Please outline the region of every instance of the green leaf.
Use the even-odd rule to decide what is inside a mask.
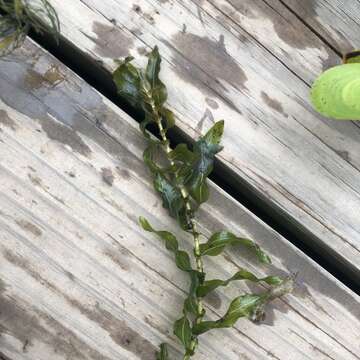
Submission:
[[[185,316],[180,319],[174,322],[174,334],[176,335],[187,350],[190,349],[191,345],[192,337],[192,332],[189,320],[185,317]]]
[[[179,189],[170,183],[164,176],[159,173],[156,173],[154,181],[154,185],[155,189],[159,192],[162,198],[164,207],[169,210],[170,215],[178,220],[178,221],[183,228],[187,228],[187,223],[186,206],[185,201]]]
[[[157,174],[158,173],[164,175],[168,173],[172,173],[174,171],[170,163],[167,167],[159,165],[155,162],[154,158],[158,151],[158,153],[163,151],[162,148],[162,143],[158,141],[149,141],[148,146],[144,151],[143,154],[143,159],[145,164],[150,170],[153,174]]]
[[[184,307],[185,313],[190,313],[198,317],[204,315],[201,313],[199,313],[199,309],[198,304],[199,304],[197,296],[197,291],[199,287],[204,281],[205,274],[197,271],[193,270],[189,272],[189,274],[191,282],[188,296],[185,301],[184,303]]]
[[[160,346],[160,351],[156,353],[156,360],[169,360],[168,349],[167,350],[167,345],[166,343],[162,343]]]
[[[179,268],[184,271],[190,271],[192,270],[190,258],[188,254],[184,251],[177,251],[175,258],[176,264],[178,267]]]
[[[243,238],[240,238],[231,233],[227,231],[223,231],[215,233],[211,236],[207,243],[200,245],[200,251],[201,255],[216,256],[222,253],[227,246],[232,245],[237,245],[244,246],[248,248],[254,252],[260,262],[265,263],[271,263],[270,257],[255,243],[251,240]]]
[[[165,122],[165,129],[167,130],[171,128],[175,125],[175,117],[172,111],[169,109],[165,107],[161,107],[160,112],[163,122]]]
[[[207,132],[205,136],[199,139],[194,146],[194,152],[196,160],[194,161],[191,174],[186,185],[189,189],[189,193],[198,204],[200,204],[208,200],[209,194],[208,186],[206,180],[210,173],[212,173],[215,156],[222,148],[219,144],[223,133],[224,125],[224,121],[219,121]]]
[[[159,231],[154,229],[147,220],[143,217],[139,217],[139,222],[143,229],[146,231],[154,233],[163,240],[164,240],[166,248],[170,251],[174,253],[175,257],[175,262],[178,268],[184,271],[188,272],[192,271],[191,263],[189,255],[184,251],[178,250],[179,246],[178,242],[175,236],[171,233],[167,231]]]
[[[313,86],[311,92],[311,100],[316,110],[323,115],[340,120],[360,120],[360,63],[353,59],[351,62],[349,58],[348,63],[331,68],[318,77]]]
[[[193,331],[194,335],[199,335],[208,331],[212,329],[219,328],[226,328],[231,327],[242,317],[250,317],[252,314],[257,312],[260,308],[262,309],[264,303],[266,302],[267,294],[262,294],[258,295],[254,294],[245,294],[234,299],[231,303],[226,314],[222,318],[217,321],[206,321],[201,323],[194,326]]]
[[[160,67],[161,63],[161,58],[157,47],[156,45],[149,55],[148,62],[145,74],[147,79],[150,84],[151,88],[151,92],[152,98],[156,106],[160,107],[164,104],[167,99],[167,91],[165,86],[159,78]]]
[[[113,79],[116,85],[119,94],[128,100],[133,106],[137,106],[142,105],[143,101],[142,90],[142,86],[141,75],[138,69],[130,63],[134,59],[131,57],[127,57],[124,61],[120,63],[119,67],[114,71],[113,75]]]
[[[189,165],[193,163],[195,156],[192,151],[189,150],[187,145],[183,143],[178,145],[177,144],[176,148],[169,153],[169,159],[173,160],[174,161]]]
[[[179,247],[178,242],[175,236],[171,233],[167,231],[158,231],[153,229],[153,228],[147,220],[143,217],[139,217],[139,221],[143,229],[146,231],[154,233],[160,237],[161,239],[165,241],[165,245],[167,249],[168,250],[173,252],[176,253]]]
[[[224,121],[222,120],[217,122],[208,130],[208,131],[203,138],[203,139],[209,146],[211,145],[216,146],[220,144],[223,135],[224,129]]]
[[[215,279],[206,281],[200,286],[198,287],[197,292],[197,297],[204,297],[212,291],[221,286],[223,287],[228,285],[230,282],[240,280],[248,280],[254,282],[264,282],[269,285],[279,285],[282,281],[281,277],[274,276],[270,276],[262,278],[258,278],[252,273],[244,269],[242,269],[237,272],[230,278],[226,280]]]
[[[241,317],[246,317],[254,321],[263,320],[265,313],[264,309],[266,304],[277,298],[281,297],[293,291],[294,281],[293,277],[289,277],[276,286],[265,292],[258,294],[247,294],[239,296],[232,301],[225,315],[217,321],[207,321],[201,322],[193,327],[192,332],[195,335],[199,335],[212,329],[232,327]]]

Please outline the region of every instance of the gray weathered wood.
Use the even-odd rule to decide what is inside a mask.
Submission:
[[[153,351],[160,342],[168,341],[174,354],[180,351],[169,328],[179,312],[187,281],[175,268],[172,258],[155,237],[138,229],[137,216],[144,215],[158,228],[176,229],[176,225],[167,215],[152,188],[151,180],[142,163],[142,154],[145,144],[134,121],[37,46],[29,42],[11,58],[12,61],[0,61],[0,197],[1,201],[0,218],[0,351],[12,360],[23,359],[153,359]],[[273,265],[268,268],[260,267],[238,249],[231,249],[222,256],[205,261],[209,276],[229,277],[240,266],[246,266],[260,275],[273,271],[279,274],[299,272],[295,293],[273,303],[264,325],[259,326],[247,321],[240,321],[235,328],[203,336],[198,359],[290,359],[335,359],[359,359],[360,299],[288,242],[265,225],[216,186],[211,183],[211,201],[202,208],[199,220],[202,231],[207,234],[225,227],[237,233],[257,240],[273,258]],[[230,299],[248,288],[245,284],[237,284],[205,300],[208,313],[213,318],[224,312]],[[190,249],[192,241],[176,230],[183,247]]]
[[[324,70],[330,66],[338,64],[340,60],[338,55],[330,48],[299,19],[278,0],[209,0],[209,2],[203,2],[202,9],[215,16],[218,20],[230,27],[242,27],[249,35],[255,39],[297,75],[302,79],[309,84]]]
[[[309,87],[259,44],[266,35],[280,44],[279,35],[269,26],[261,26],[264,22],[269,24],[278,18],[268,9],[260,13],[259,18],[253,23],[244,20],[246,31],[232,21],[224,19],[222,13],[208,1],[175,1],[71,0],[51,0],[61,18],[63,35],[76,47],[92,58],[103,62],[105,68],[111,70],[116,67],[112,59],[130,54],[135,56],[141,64],[145,61],[144,51],[157,44],[164,58],[162,77],[169,86],[169,102],[179,119],[178,126],[194,139],[202,130],[210,126],[214,119],[222,118],[226,120],[225,149],[219,158],[236,176],[239,184],[245,182],[297,229],[306,230],[312,234],[311,244],[337,259],[356,279],[360,279],[360,224],[359,220],[360,196],[359,174],[360,164],[360,128],[351,122],[337,122],[326,120],[314,113],[309,102]],[[332,56],[330,50],[323,47],[314,50],[319,43],[310,33],[310,41],[314,40],[314,46],[306,46],[301,52],[305,62],[308,57],[314,64],[317,53],[324,64],[327,55]],[[263,32],[255,32],[256,40],[249,34],[250,30],[256,27],[257,21]],[[248,12],[252,10],[252,2],[247,2]],[[296,48],[291,54],[300,54]],[[299,43],[304,39],[300,34]]]
[[[339,0],[280,0],[284,3],[306,23],[310,27],[320,35],[339,52],[343,54],[352,50],[360,48],[360,39],[358,35],[360,30],[360,3],[356,0],[349,0],[345,1]]]

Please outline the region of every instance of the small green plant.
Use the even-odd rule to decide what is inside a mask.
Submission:
[[[147,68],[142,70],[131,64],[133,58],[129,57],[122,61],[113,75],[119,94],[134,106],[143,110],[145,115],[140,127],[148,143],[143,155],[144,161],[152,176],[155,189],[162,199],[163,205],[172,217],[176,219],[182,230],[192,235],[194,248],[192,256],[180,248],[179,240],[170,231],[156,230],[145,218],[140,217],[139,221],[144,230],[153,233],[163,241],[167,250],[173,253],[176,266],[189,276],[189,290],[183,304],[182,314],[174,324],[173,331],[184,347],[183,360],[187,360],[195,354],[199,341],[199,336],[213,329],[232,327],[239,318],[246,317],[254,321],[263,320],[265,304],[292,291],[294,281],[291,277],[283,279],[277,276],[270,276],[259,278],[246,269],[239,269],[230,279],[207,279],[202,258],[220,255],[228,246],[233,245],[244,247],[252,251],[261,263],[271,263],[269,256],[255,243],[251,240],[239,237],[225,230],[214,233],[208,239],[199,232],[195,216],[197,210],[201,204],[208,200],[209,194],[207,178],[213,169],[215,156],[222,148],[220,144],[224,127],[224,121],[218,122],[189,149],[186,144],[179,144],[172,150],[167,134],[168,129],[175,125],[174,113],[165,105],[167,98],[167,89],[159,77],[161,59],[157,47],[149,54]],[[227,311],[222,317],[214,321],[205,320],[206,310],[203,304],[203,298],[216,289],[226,286],[237,280],[246,280],[269,285],[270,289],[258,294],[242,294],[231,302]],[[161,344],[156,360],[169,360],[167,344]],[[157,126],[160,140],[149,134],[148,128],[150,124]]]
[[[316,110],[323,115],[329,117],[340,120],[360,120],[360,51],[354,51],[344,56],[343,64],[331,68],[318,77],[314,83],[311,92],[311,100]]]
[[[46,0],[0,0],[0,57],[7,55],[22,45],[27,35],[31,28],[35,30],[38,33],[50,33],[57,41],[60,31],[59,19],[56,12],[50,3]]]

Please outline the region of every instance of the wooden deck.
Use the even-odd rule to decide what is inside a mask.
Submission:
[[[15,360],[152,359],[159,342],[168,342],[175,359],[180,356],[180,349],[170,327],[180,311],[188,283],[175,268],[171,257],[156,239],[139,228],[136,217],[143,215],[159,228],[172,229],[177,227],[168,217],[152,188],[151,180],[142,162],[142,154],[145,144],[136,121],[37,44],[30,40],[9,59],[0,61],[0,358]],[[207,1],[173,0],[50,0],[59,13],[64,38],[77,55],[108,70],[114,69],[113,59],[132,54],[142,64],[150,47],[158,45],[164,59],[162,77],[168,85],[171,107],[176,114],[179,130],[194,139],[216,119],[225,118],[225,149],[218,162],[232,177],[233,191],[247,191],[292,233],[298,233],[306,245],[327,257],[333,265],[354,280],[354,290],[360,282],[360,123],[327,120],[316,114],[309,103],[309,85],[322,70],[339,61],[341,53],[359,45],[360,2],[352,0],[345,5],[340,0],[211,0]],[[298,273],[296,289],[293,294],[272,304],[264,324],[259,326],[245,320],[238,322],[235,328],[204,336],[196,359],[279,359],[283,360],[322,359],[345,360],[360,359],[360,297],[293,245],[215,184],[211,182],[211,199],[200,212],[200,224],[205,233],[225,228],[257,241],[273,258],[273,266],[260,268],[238,250],[230,249],[220,257],[207,260],[208,275],[226,278],[242,265],[261,275],[272,271],[278,274]],[[246,284],[237,284],[206,299],[207,312],[213,319],[224,313],[231,298],[243,291],[257,289]],[[190,250],[191,240],[178,233]]]

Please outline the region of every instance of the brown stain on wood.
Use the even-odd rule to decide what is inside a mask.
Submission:
[[[117,173],[125,180],[129,180],[131,179],[131,175],[129,171],[128,170],[124,168],[116,167]]]
[[[48,195],[63,205],[67,206],[64,200],[53,194],[49,191],[50,188],[43,183],[42,179],[35,175],[29,172],[28,177],[33,185],[39,187],[45,191]]]
[[[112,186],[114,182],[115,178],[113,173],[111,169],[103,167],[102,169],[101,167],[101,175],[103,180],[107,185]]]
[[[218,103],[214,100],[210,98],[207,97],[205,100],[208,105],[213,109],[215,110],[219,108],[219,107]]]
[[[18,219],[14,221],[16,222],[16,224],[22,228],[24,230],[32,234],[36,237],[38,237],[42,235],[42,232],[40,228],[34,224],[24,219]]]
[[[70,146],[72,150],[84,156],[89,157],[91,153],[91,149],[89,147],[82,139],[76,131],[72,128],[62,123],[48,117],[44,119],[40,119],[40,123],[43,130],[47,135],[49,139],[56,141],[62,144]]]
[[[96,37],[93,37],[83,32],[84,35],[95,43],[95,53],[102,57],[114,59],[118,59],[129,55],[129,51],[133,44],[133,38],[128,35],[118,27],[114,25],[108,25],[95,21],[93,24],[92,30],[96,35]]]
[[[66,77],[60,72],[59,67],[55,65],[51,65],[49,69],[43,74],[40,73],[31,68],[28,69],[25,78],[25,84],[28,89],[39,89],[46,85],[54,86],[64,81]]]
[[[16,131],[17,127],[17,126],[14,120],[9,117],[7,112],[4,110],[0,109],[0,124],[5,126],[6,127],[10,128],[11,130]]]
[[[129,271],[130,270],[130,266],[128,261],[127,261],[125,256],[117,251],[117,250],[111,248],[107,248],[104,252],[103,251],[104,255],[110,259],[121,268],[121,269],[125,271]]]
[[[214,87],[223,92],[227,90],[225,85],[221,82],[225,82],[238,89],[246,89],[247,76],[238,63],[226,52],[225,39],[221,34],[217,42],[206,37],[201,37],[195,34],[178,32],[172,39],[172,42],[167,44],[171,48],[176,47],[180,53],[174,51],[174,62],[178,64],[174,69],[177,74],[186,81],[193,84],[198,87],[202,82],[205,87]]]
[[[36,271],[34,266],[27,260],[7,250],[3,254],[8,261],[17,266],[28,273],[32,278],[58,295],[62,297],[73,307],[77,308],[81,314],[85,316],[90,320],[96,323],[107,332],[113,341],[120,346],[138,356],[144,360],[153,360],[155,355],[156,350],[155,346],[130,327],[128,325],[125,321],[117,318],[109,312],[101,307],[97,302],[92,308],[81,303],[76,299],[71,297],[63,292],[58,286],[46,279]],[[104,355],[96,354],[96,359],[105,359]],[[23,343],[30,338],[27,337],[22,337]],[[69,357],[69,359],[84,359],[80,357]],[[5,287],[0,281],[0,290]],[[21,321],[18,322],[20,328]]]
[[[32,350],[31,348],[35,342],[45,343],[53,350],[54,354],[61,355],[70,360],[87,360],[89,356],[100,360],[110,360],[91,348],[75,335],[70,329],[66,328],[48,314],[37,309],[30,304],[25,306],[24,302],[6,294],[4,283],[0,281],[0,301],[1,305],[0,310],[0,332],[8,334],[18,339],[25,347],[31,357]],[[38,273],[34,270],[29,261],[8,250],[4,250],[3,255],[6,260],[25,271],[35,280],[53,291],[61,293],[61,291]]]
[[[282,105],[279,101],[275,99],[270,97],[266,92],[262,91],[261,93],[261,97],[262,99],[266,104],[268,106],[277,112],[285,116],[286,117],[288,117],[288,114],[285,113]]]

